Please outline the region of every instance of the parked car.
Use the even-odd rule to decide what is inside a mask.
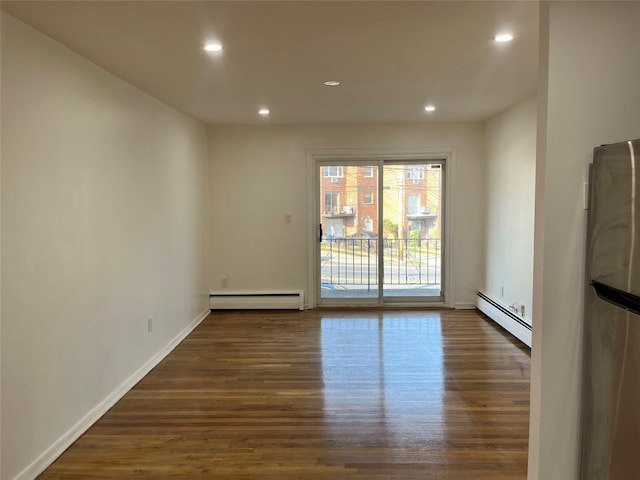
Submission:
[[[346,238],[369,240],[377,240],[377,235],[374,234],[370,232],[363,231],[352,234]]]
[[[369,248],[373,250],[377,249],[377,244],[378,236],[370,232],[362,231],[348,236],[345,239],[345,244],[348,246],[354,246],[363,249]]]

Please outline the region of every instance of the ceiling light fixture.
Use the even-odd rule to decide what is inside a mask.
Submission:
[[[429,105],[425,106],[425,111],[430,112],[432,112],[436,110],[436,107],[433,105]]]
[[[495,35],[494,40],[499,43],[503,43],[512,41],[514,37],[513,36],[512,34],[508,33],[503,33]]]
[[[334,80],[329,80],[331,81],[326,81],[322,83],[326,86],[338,86],[342,83],[340,81]]]
[[[258,113],[263,116],[268,116],[270,114],[270,110],[266,108],[261,108]]]
[[[221,52],[223,48],[221,44],[219,43],[209,43],[204,46],[204,50],[208,52]]]

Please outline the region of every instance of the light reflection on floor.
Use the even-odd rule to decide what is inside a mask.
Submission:
[[[431,444],[447,429],[442,429],[443,415],[444,374],[441,326],[439,315],[422,313],[416,317],[402,313],[396,316],[388,312],[383,315],[333,318],[329,315],[321,321],[322,374],[324,383],[324,411],[327,428],[344,428],[346,424],[352,429],[355,441],[368,445],[375,445],[376,439],[368,437],[368,427],[379,429],[383,418],[386,443],[397,443],[405,447]]]

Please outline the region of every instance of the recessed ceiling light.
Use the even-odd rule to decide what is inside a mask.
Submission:
[[[509,42],[513,40],[513,35],[509,33],[503,33],[495,35],[494,39],[495,41],[500,43]]]
[[[432,112],[436,110],[436,107],[433,105],[429,105],[425,106],[425,111],[430,112]]]
[[[270,114],[270,110],[266,108],[261,108],[258,113],[263,116],[268,116]]]
[[[220,43],[209,43],[204,46],[204,50],[208,51],[209,52],[218,52],[222,51],[223,47]]]
[[[326,81],[322,83],[326,86],[338,86],[342,83],[340,81],[334,80],[329,80],[331,81]]]

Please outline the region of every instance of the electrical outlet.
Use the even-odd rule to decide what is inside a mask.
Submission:
[[[151,317],[150,316],[147,320],[148,332],[151,333],[153,329],[153,318]]]
[[[520,314],[523,318],[525,315],[525,308],[524,304],[521,304],[520,307]]]
[[[286,213],[285,215],[284,222],[287,223],[292,223],[292,214],[290,213]]]
[[[228,288],[229,286],[229,279],[227,275],[226,275],[221,278],[221,287],[224,288]]]
[[[504,297],[504,286],[501,286],[500,289],[500,294],[503,299]]]

